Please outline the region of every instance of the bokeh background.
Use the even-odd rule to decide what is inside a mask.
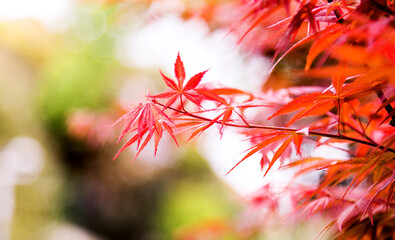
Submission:
[[[42,239],[47,240],[200,239],[304,239],[315,236],[317,229],[301,222],[297,227],[272,221],[277,216],[261,214],[266,209],[255,209],[247,200],[264,182],[259,167],[259,159],[253,159],[226,177],[225,174],[241,156],[243,143],[235,135],[228,139],[226,134],[220,144],[217,133],[209,133],[199,142],[178,148],[164,138],[156,158],[148,147],[132,165],[133,149],[126,151],[116,160],[111,160],[121,145],[115,145],[119,129],[110,126],[114,121],[139,101],[144,101],[147,92],[158,92],[165,89],[159,74],[159,69],[172,77],[175,58],[180,51],[188,76],[210,68],[203,81],[213,81],[247,90],[260,89],[264,83],[270,67],[267,59],[240,47],[229,29],[222,28],[220,23],[230,18],[214,6],[219,2],[226,8],[232,8],[226,1],[159,0],[155,1],[35,0],[0,0],[0,240]],[[217,25],[212,16],[218,16]],[[269,232],[263,226],[271,226]]]

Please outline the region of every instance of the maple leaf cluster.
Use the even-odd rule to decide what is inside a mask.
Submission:
[[[289,188],[296,211],[301,215],[311,215],[325,211],[333,213],[333,220],[325,230],[337,224],[336,237],[340,239],[359,239],[363,238],[386,239],[395,237],[394,225],[395,221],[395,111],[391,105],[395,100],[395,11],[393,2],[372,0],[354,1],[327,1],[256,0],[242,2],[241,20],[231,27],[249,25],[240,36],[240,44],[249,45],[248,35],[273,33],[271,38],[258,43],[251,44],[251,48],[263,52],[262,49],[273,48],[271,55],[273,60],[272,75],[280,67],[280,62],[292,61],[288,56],[298,48],[309,46],[302,69],[296,69],[288,77],[290,81],[294,75],[299,78],[314,79],[318,86],[282,88],[281,99],[276,99],[276,91],[249,92],[238,89],[200,83],[207,70],[198,73],[185,82],[185,67],[178,53],[174,67],[175,80],[159,72],[169,90],[155,95],[147,95],[147,103],[141,103],[118,120],[116,124],[123,124],[119,141],[129,133],[134,133],[113,159],[129,146],[136,143],[137,147],[136,157],[151,139],[155,143],[155,152],[165,130],[178,146],[178,135],[188,135],[188,140],[194,139],[213,126],[218,126],[220,136],[228,128],[237,128],[252,145],[240,160],[228,173],[254,154],[261,155],[261,167],[265,174],[279,161],[282,168],[292,168],[297,170],[296,176],[319,170],[324,172],[317,186]],[[347,160],[305,157],[301,150],[303,145],[309,144],[334,146],[338,142],[347,147],[341,149],[350,156]],[[266,120],[286,119],[286,125],[270,125],[260,118],[269,111],[273,112]],[[255,109],[260,119],[245,115],[246,109]],[[296,160],[289,162],[291,155],[299,156]],[[255,198],[264,201],[265,195]]]

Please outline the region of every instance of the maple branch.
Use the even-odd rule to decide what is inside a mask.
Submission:
[[[387,99],[384,94],[382,90],[380,89],[375,91],[377,92],[376,93],[383,105],[386,101],[387,103]],[[384,107],[388,114],[391,115],[393,111],[393,109],[390,103]],[[391,121],[389,123],[390,125],[395,127],[395,116],[391,116]]]
[[[359,130],[355,127],[349,123],[347,122],[340,122],[344,125],[347,126],[351,129],[357,133],[362,137],[363,137],[370,142],[374,144],[379,145],[378,143],[377,143],[367,135],[365,131],[361,131]],[[333,117],[337,117],[338,116],[330,112],[327,112],[327,114]],[[358,120],[362,129],[364,129],[361,122],[360,121],[359,117],[357,115],[358,119]],[[355,109],[350,105],[351,107],[354,111],[356,113]],[[338,118],[338,122],[340,121]]]
[[[371,240],[377,240],[377,224],[373,224],[372,229],[371,236]]]
[[[377,143],[366,134],[366,133],[359,130],[350,124],[349,123],[345,123],[345,125],[349,127],[356,132],[366,139],[374,144],[379,145],[378,143]]]
[[[338,20],[337,22],[340,24],[343,24],[344,23],[344,19],[343,19],[342,15],[338,9],[337,9],[333,10],[333,11],[335,15]],[[330,3],[334,1],[333,0],[327,0],[329,4]]]
[[[335,134],[319,132],[309,130],[308,135],[320,137],[324,137],[341,140],[345,140],[366,145],[367,145],[391,152],[395,153],[395,149],[385,147],[378,144],[363,140],[355,138],[340,134]],[[222,122],[216,119],[215,123],[232,127],[240,128],[257,129],[274,130],[279,131],[298,132],[300,129],[273,126],[259,125],[253,124],[243,125],[232,123]],[[213,119],[208,118],[197,115],[170,107],[170,106],[166,107],[165,105],[158,102],[153,103],[174,111],[193,118],[202,120],[210,122],[213,122]],[[302,132],[297,134],[303,134]]]
[[[366,132],[360,117],[359,116],[355,108],[348,101],[348,104],[353,111],[356,117],[352,116],[357,121],[359,125],[362,130],[363,131],[360,131],[353,126],[349,123],[347,122],[346,124],[355,131],[362,135],[364,137],[368,140],[372,142],[374,142],[366,133]]]

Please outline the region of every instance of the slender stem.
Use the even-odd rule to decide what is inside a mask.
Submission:
[[[371,228],[372,232],[371,233],[371,240],[377,240],[377,223],[374,223],[372,227]]]
[[[338,22],[339,24],[343,24],[344,22],[344,18],[343,20],[342,15],[338,9],[334,9],[336,10],[333,10],[335,14],[336,18],[337,16]],[[330,3],[334,1],[333,0],[327,0],[329,4]]]
[[[355,138],[347,136],[340,134],[335,134],[319,132],[308,130],[308,134],[312,136],[332,138],[332,139],[345,140],[366,145],[367,145],[395,153],[395,149],[385,147],[375,143]],[[255,129],[260,129],[273,130],[280,131],[295,132],[299,131],[299,129],[290,128],[273,126],[259,125],[253,124],[243,125],[232,123],[222,123],[220,120],[215,121],[215,123],[232,127],[240,128]],[[193,114],[194,113],[185,112],[171,107],[167,107],[169,109],[188,116],[193,118],[211,122],[214,120],[212,119],[208,118]],[[154,103],[166,108],[165,105],[158,102]],[[303,134],[302,132],[297,134]]]
[[[338,113],[338,128],[337,126],[338,135],[342,134],[341,133],[341,128],[342,120],[341,122],[342,116],[341,118],[342,114],[342,110],[341,107],[340,100],[341,99],[337,98],[337,103],[338,107],[337,105]]]
[[[374,144],[379,145],[378,143],[377,143],[367,135],[365,131],[361,131],[359,130],[355,127],[349,123],[345,122],[341,122],[346,126],[347,126],[357,133],[362,137],[363,137],[370,142]],[[330,112],[327,112],[327,114],[333,117],[337,117],[338,116]],[[361,127],[363,130],[363,126],[361,122],[360,121],[359,117],[357,116]],[[351,104],[350,106],[352,107]]]
[[[350,124],[349,123],[345,123],[346,125],[359,134],[363,137],[367,139],[369,141],[374,144],[379,145],[378,143],[377,143],[372,139],[364,132],[362,132]]]
[[[380,89],[375,91],[377,92],[376,93],[380,100],[383,104],[387,101],[387,99],[384,94],[382,90]],[[390,103],[388,104],[384,107],[388,114],[391,115],[394,109],[392,107]],[[391,121],[389,123],[390,125],[395,127],[395,116],[391,116]]]
[[[368,140],[372,142],[374,142],[366,133],[366,131],[364,131],[364,127],[362,123],[361,119],[358,114],[356,110],[349,101],[348,104],[353,111],[355,115],[355,118],[353,115],[352,117],[357,120],[362,131],[360,131],[355,127],[348,123],[344,123],[346,124],[355,131],[357,132]]]
[[[180,95],[180,101],[181,107],[185,113],[186,112],[187,112],[184,107],[184,104],[182,99],[182,95]]]

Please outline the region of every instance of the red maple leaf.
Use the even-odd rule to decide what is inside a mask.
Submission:
[[[160,72],[165,83],[170,89],[163,93],[152,96],[150,96],[154,99],[161,99],[159,98],[167,99],[166,108],[170,106],[178,99],[180,100],[182,107],[183,105],[183,101],[182,96],[183,96],[192,102],[200,106],[200,103],[202,99],[200,95],[196,93],[195,89],[199,84],[201,80],[204,75],[208,70],[199,73],[190,78],[184,86],[185,74],[185,70],[181,59],[178,53],[176,61],[174,66],[175,76],[177,80],[177,84],[173,79],[171,79],[166,76],[161,72]]]
[[[116,121],[113,125],[120,124],[124,124],[118,141],[118,144],[120,141],[126,134],[137,131],[137,133],[126,142],[118,152],[113,159],[114,160],[118,157],[121,152],[134,143],[137,142],[137,152],[133,161],[135,160],[140,153],[146,146],[150,140],[154,137],[155,150],[154,154],[156,155],[159,142],[163,134],[163,130],[166,130],[173,139],[178,146],[178,144],[174,134],[173,129],[175,126],[169,117],[161,110],[151,102],[148,102],[144,104],[140,104],[124,115]],[[139,143],[143,140],[142,144]]]

